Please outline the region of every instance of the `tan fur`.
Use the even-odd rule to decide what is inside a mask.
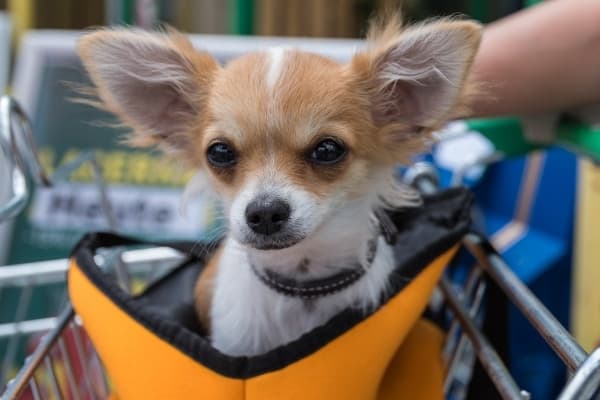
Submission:
[[[218,264],[222,249],[220,247],[212,256],[205,266],[198,279],[194,290],[195,308],[200,322],[203,328],[207,333],[210,332],[210,309],[214,286],[214,281],[218,268]]]
[[[210,124],[198,148],[205,149],[216,139],[226,140],[238,150],[240,158],[233,174],[223,174],[213,171],[223,186],[223,190],[236,192],[248,177],[264,167],[265,154],[276,154],[277,169],[285,172],[298,185],[319,196],[326,196],[345,176],[358,174],[349,174],[355,159],[360,160],[377,159],[373,154],[378,150],[372,136],[360,133],[373,129],[369,122],[368,112],[355,100],[356,96],[348,86],[350,78],[345,67],[318,55],[289,51],[287,65],[275,90],[271,93],[260,78],[265,74],[266,66],[263,58],[255,54],[243,57],[232,62],[214,83],[213,88],[215,95],[211,98],[207,112],[209,120],[217,121],[225,115],[234,116],[238,126],[234,134],[220,130],[217,122]],[[319,140],[332,135],[342,140],[351,150],[346,160],[334,168],[318,168],[307,162],[304,156]],[[244,132],[243,138],[238,136],[237,130]],[[240,101],[252,97],[252,102]]]

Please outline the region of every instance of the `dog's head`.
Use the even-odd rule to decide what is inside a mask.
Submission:
[[[132,30],[103,30],[86,35],[79,41],[79,52],[105,108],[117,114],[133,131],[130,141],[139,146],[158,146],[207,175],[211,186],[223,201],[232,236],[239,242],[257,249],[273,249],[289,247],[321,231],[335,231],[343,235],[345,229],[364,223],[363,215],[381,201],[393,207],[406,200],[406,191],[393,189],[393,168],[399,162],[408,162],[411,155],[422,147],[431,131],[447,120],[461,103],[465,93],[467,73],[479,43],[481,27],[473,22],[442,20],[402,29],[397,18],[372,26],[365,50],[359,52],[346,64],[340,64],[318,55],[285,48],[278,48],[246,55],[221,66],[209,54],[196,51],[185,37],[173,31],[161,35]]]

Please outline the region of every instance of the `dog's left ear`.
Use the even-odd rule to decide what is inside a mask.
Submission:
[[[367,96],[373,121],[379,127],[384,128],[392,134],[395,140],[409,139],[424,128],[435,128],[447,118],[459,102],[464,89],[466,77],[480,41],[481,31],[480,25],[474,22],[441,20],[436,22],[415,26],[400,32],[400,25],[397,21],[393,26],[385,26],[371,37],[367,51],[356,55],[350,66]]]

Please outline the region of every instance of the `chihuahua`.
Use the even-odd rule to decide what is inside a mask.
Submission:
[[[420,198],[395,180],[395,166],[407,162],[430,141],[430,133],[461,112],[472,89],[467,76],[480,40],[481,27],[475,22],[441,19],[403,28],[398,14],[372,23],[364,46],[344,65],[319,55],[282,47],[248,54],[220,66],[207,52],[197,51],[183,35],[173,30],[161,34],[131,29],[106,29],[83,35],[77,47],[103,108],[117,115],[132,131],[129,141],[137,146],[157,146],[198,172],[190,183],[192,189],[201,186],[214,192],[220,198],[228,232],[207,263],[196,285],[195,307],[214,348],[233,356],[255,356],[295,340],[345,309],[354,307],[368,313],[379,305],[394,265],[393,240],[385,210],[417,205]]]

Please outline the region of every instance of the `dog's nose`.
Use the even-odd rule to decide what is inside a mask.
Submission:
[[[274,199],[259,198],[252,201],[247,207],[245,211],[246,220],[248,225],[254,232],[265,235],[270,235],[276,233],[280,230],[289,218],[291,211],[288,203],[278,198]]]

